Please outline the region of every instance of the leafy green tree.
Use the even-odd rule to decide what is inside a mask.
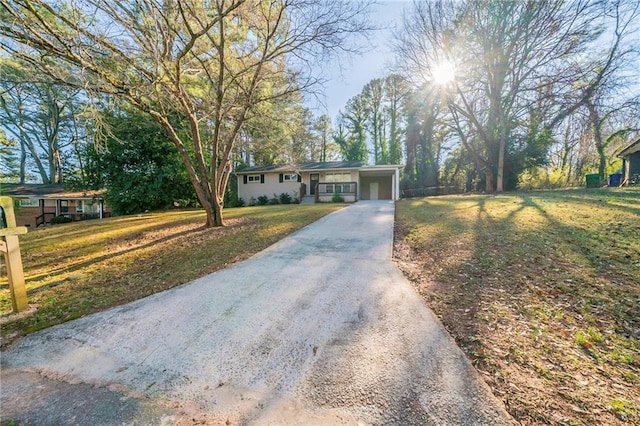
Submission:
[[[366,127],[372,139],[374,164],[387,164],[389,156],[386,138],[386,120],[384,104],[385,98],[385,90],[384,80],[378,78],[372,80],[364,86],[361,94],[366,105]]]
[[[287,145],[287,162],[295,164],[299,164],[308,161],[318,161],[319,142],[313,132],[313,115],[309,109],[302,106],[293,109],[289,125],[290,139]]]
[[[405,167],[405,184],[419,188],[439,186],[439,177],[442,142],[437,133],[437,120],[441,106],[439,97],[427,91],[417,91],[410,95],[405,105],[406,117],[406,137],[407,161]]]
[[[374,78],[365,85],[360,93],[348,101],[345,107],[345,111],[339,118],[355,144],[359,144],[364,140],[365,148],[371,146],[372,163],[377,164],[401,164],[403,156],[403,146],[406,118],[404,109],[410,90],[406,80],[398,74],[392,74],[384,78]]]
[[[78,91],[56,85],[51,79],[33,72],[27,64],[5,58],[0,58],[0,125],[17,142],[20,151],[19,162],[19,182],[25,182],[32,167],[42,183],[63,183],[63,169],[71,164],[64,164],[65,158],[70,163],[75,162],[76,158],[66,155],[69,151],[73,151],[80,142],[77,117],[79,106]]]
[[[340,113],[338,119],[340,123],[338,137],[334,139],[341,149],[343,155],[343,159],[350,161],[354,160],[367,161],[368,157],[366,128],[368,117],[367,99],[362,94],[358,94],[349,100],[346,105],[344,113]],[[348,130],[348,136],[341,133]]]
[[[385,78],[386,109],[386,113],[389,123],[388,137],[389,153],[389,164],[401,164],[403,148],[402,139],[404,119],[403,109],[410,90],[407,80],[397,74],[391,74]]]
[[[320,152],[319,161],[324,162],[328,161],[334,158],[338,149],[339,149],[331,137],[333,131],[330,117],[325,114],[317,118],[314,124],[314,131],[315,131],[320,144]]]
[[[366,161],[368,157],[366,143],[364,137],[360,137],[347,133],[345,121],[344,117],[341,115],[338,122],[338,126],[333,135],[333,139],[340,150],[343,161]]]
[[[302,99],[298,96],[291,96],[287,99],[283,99],[261,105],[259,114],[247,121],[243,135],[243,141],[237,148],[237,157],[243,158],[243,165],[255,164],[264,165],[299,163],[306,161],[318,161],[321,141],[314,127],[314,118],[310,110],[302,104]]]
[[[90,186],[96,189],[107,188],[106,198],[116,214],[133,214],[150,210],[169,209],[175,205],[184,206],[197,204],[197,198],[180,157],[174,146],[168,138],[164,129],[147,115],[132,108],[128,108],[109,113],[103,118],[109,125],[111,133],[101,145],[87,145],[86,170]]]
[[[4,130],[0,129],[0,181],[5,182],[19,182],[20,176],[19,160],[15,150],[18,145],[16,141],[8,138]]]
[[[251,119],[247,120],[245,127],[243,131],[244,142],[241,148],[247,165],[251,164],[270,165],[286,162],[286,150],[285,145],[290,143],[290,124],[291,119],[290,108],[286,102],[275,101],[267,103],[261,105],[258,111]]]

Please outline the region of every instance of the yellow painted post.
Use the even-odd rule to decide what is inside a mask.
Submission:
[[[3,211],[4,221],[0,226],[7,226],[0,229],[0,250],[4,255],[13,307],[14,312],[20,312],[28,308],[28,303],[18,237],[18,235],[27,233],[26,227],[17,227],[15,217],[13,205],[13,200],[9,197],[2,196],[0,199],[0,207]]]

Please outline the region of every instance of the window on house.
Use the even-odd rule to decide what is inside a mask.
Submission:
[[[19,206],[22,207],[39,207],[40,203],[39,204],[39,200],[35,199],[20,199],[19,202]]]
[[[350,193],[355,192],[355,186],[350,183],[343,183],[341,192],[346,193]]]
[[[330,172],[325,174],[325,181],[328,182],[350,182],[351,180],[351,174],[348,172]]]
[[[98,203],[94,201],[85,201],[84,204],[83,209],[84,207],[84,213],[99,213],[99,203]]]
[[[76,203],[76,213],[84,213],[84,202],[81,200],[77,200]]]
[[[260,180],[260,175],[248,175],[247,177],[247,181],[250,182],[260,183],[261,179]]]
[[[60,213],[68,213],[69,211],[69,205],[68,200],[60,200]]]
[[[298,179],[298,175],[296,174],[284,174],[283,176],[283,180],[286,181],[297,181]]]

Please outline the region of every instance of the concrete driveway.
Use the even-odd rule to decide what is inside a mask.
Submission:
[[[392,261],[394,204],[390,202],[360,202],[327,216],[246,261],[174,289],[25,337],[2,353],[2,420],[20,420],[43,424],[139,424],[181,424],[225,422],[229,424],[438,424],[498,425],[513,422],[431,311],[426,307]],[[65,399],[65,393],[76,395]]]

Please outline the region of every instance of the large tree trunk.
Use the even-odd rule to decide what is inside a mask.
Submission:
[[[606,161],[605,142],[603,141],[602,128],[600,117],[600,115],[594,103],[589,99],[587,102],[587,107],[589,111],[589,117],[591,124],[594,142],[599,159],[598,170],[601,182],[606,182]]]
[[[212,221],[209,225],[209,216],[207,216],[207,226],[213,227],[226,226],[224,221],[222,212],[223,208],[222,204],[217,201],[217,197],[214,197],[213,209],[212,214]]]
[[[504,184],[503,185],[504,175],[504,165],[505,157],[506,141],[504,137],[501,137],[500,140],[499,149],[498,168],[496,186],[496,192],[503,192]]]
[[[495,178],[493,170],[490,164],[485,164],[485,191],[488,193],[493,193],[495,190],[494,182]]]
[[[416,184],[416,175],[417,147],[419,135],[418,132],[417,124],[414,117],[409,117],[406,132],[406,140],[405,144],[406,152],[405,179],[412,184]]]
[[[216,220],[215,213],[211,210],[209,210],[205,209],[205,213],[206,217],[205,226],[207,228],[215,227],[216,225]]]
[[[200,166],[198,174],[188,151],[184,143],[171,124],[166,117],[155,111],[147,111],[167,132],[170,140],[171,140],[179,153],[197,197],[206,214],[206,219],[205,226],[210,227],[223,226],[224,224],[222,217],[222,206],[217,200],[215,193],[215,185],[211,188],[205,173],[203,177],[204,170]],[[192,128],[192,138],[199,138],[198,127]],[[199,142],[194,142],[194,146],[198,146]]]

